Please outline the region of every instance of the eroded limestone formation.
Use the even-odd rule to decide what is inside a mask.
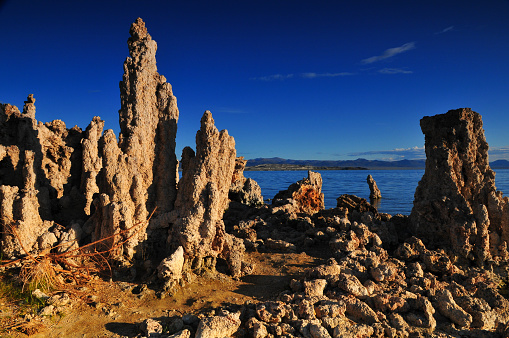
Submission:
[[[274,196],[273,204],[279,205],[286,204],[290,201],[294,203],[297,212],[312,214],[324,209],[324,195],[321,190],[322,188],[322,179],[319,173],[308,171],[308,177],[290,185],[288,189],[280,192]]]
[[[77,127],[66,129],[64,122],[57,120],[44,124],[35,120],[35,99],[31,93],[25,102],[22,112],[10,104],[0,104],[0,181],[2,193],[0,213],[2,234],[2,250],[9,258],[37,249],[37,238],[50,229],[54,221],[60,224],[67,224],[82,217],[84,200],[79,191],[81,169],[78,164],[81,163],[81,130]]]
[[[117,243],[126,242],[115,250],[114,256],[132,258],[138,243],[146,238],[145,229],[148,225],[149,213],[156,209],[159,214],[171,211],[176,197],[176,187],[178,179],[178,163],[175,153],[175,139],[179,112],[171,86],[157,71],[155,55],[158,46],[148,33],[144,23],[139,17],[131,26],[128,42],[130,56],[125,60],[123,80],[120,84],[121,100],[121,108],[119,112],[121,133],[118,142],[112,130],[107,131],[99,138],[104,124],[98,118],[94,118],[86,133],[84,140],[83,167],[84,175],[82,187],[85,191],[87,202],[84,210],[89,212],[94,193],[102,193],[95,203],[95,213],[89,221],[90,227],[94,229],[92,239],[97,240],[117,234],[121,234],[104,243],[107,248],[117,247]],[[101,150],[97,154],[96,147]]]
[[[425,136],[426,160],[426,171],[416,190],[414,204],[411,215],[413,233],[433,246],[450,249],[454,255],[482,262],[492,258],[505,259],[507,243],[509,239],[509,199],[495,188],[495,173],[491,170],[488,160],[488,145],[485,139],[481,116],[467,107],[431,117],[424,117],[421,121],[421,128]]]
[[[204,262],[214,268],[216,257],[226,259],[233,276],[241,276],[242,258],[244,247],[241,240],[226,233],[223,221],[223,214],[229,203],[228,194],[232,181],[236,157],[235,142],[225,129],[220,132],[215,126],[211,113],[206,110],[201,120],[201,127],[196,136],[196,153],[189,147],[184,148],[182,156],[182,177],[178,186],[178,191],[168,243],[173,247],[182,246],[188,262],[199,268]]]
[[[144,244],[143,251],[159,259],[174,252],[181,244],[187,261],[195,263],[206,259],[212,269],[217,257],[225,258],[235,276],[240,274],[244,249],[242,241],[226,234],[222,220],[223,213],[228,203],[228,193],[233,180],[236,153],[234,140],[226,131],[218,132],[210,112],[205,112],[197,138],[196,156],[190,148],[185,148],[183,156],[183,179],[177,199],[178,163],[175,153],[175,138],[179,112],[171,86],[157,71],[155,56],[157,45],[148,33],[143,21],[139,18],[131,25],[128,43],[130,56],[125,60],[123,80],[120,84],[121,101],[119,139],[111,129],[103,133],[104,121],[95,116],[84,133],[78,128],[66,129],[65,124],[58,120],[44,124],[36,122],[33,94],[29,96],[21,114],[17,108],[8,104],[0,105],[0,209],[2,237],[2,251],[10,257],[22,254],[23,246],[28,250],[49,249],[57,245],[68,248],[72,244],[60,245],[65,242],[100,241],[96,246],[101,250],[109,250],[111,257],[121,260],[133,258],[140,244]],[[251,191],[243,192],[256,203],[256,182],[247,185]],[[239,170],[239,178],[244,180],[243,190],[247,181]],[[149,215],[155,210],[154,214],[149,223]],[[165,240],[170,232],[169,245]]]
[[[374,200],[379,199],[382,197],[381,193],[376,183],[376,182],[371,175],[368,175],[367,178],[367,182],[370,189],[370,200]]]

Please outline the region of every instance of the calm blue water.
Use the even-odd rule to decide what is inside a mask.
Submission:
[[[393,215],[398,214],[410,215],[413,204],[415,190],[424,172],[423,170],[338,170],[317,171],[322,175],[323,183],[322,190],[325,197],[325,208],[332,208],[336,206],[336,198],[343,194],[352,194],[369,200],[369,187],[366,181],[367,175],[371,174],[375,180],[382,194],[382,198],[377,206],[379,211]],[[307,171],[245,171],[244,176],[255,180],[260,185],[264,199],[271,199],[281,190],[287,189],[289,185],[298,181],[307,176]],[[504,196],[509,195],[509,169],[497,169],[496,174],[496,185],[498,190],[505,192]]]

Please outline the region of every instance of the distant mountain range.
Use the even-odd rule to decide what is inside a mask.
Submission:
[[[246,170],[287,170],[310,169],[314,168],[323,169],[331,168],[340,169],[425,169],[425,159],[411,160],[388,161],[370,160],[360,158],[355,160],[340,160],[336,161],[330,160],[294,160],[275,157],[273,158],[261,158],[249,159],[246,165]],[[498,160],[490,163],[490,167],[494,169],[509,168],[509,160]]]

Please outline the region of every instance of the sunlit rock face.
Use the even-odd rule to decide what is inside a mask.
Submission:
[[[178,163],[175,153],[175,141],[179,112],[171,86],[157,71],[155,55],[158,46],[148,33],[144,23],[139,17],[131,26],[128,42],[130,56],[124,63],[123,81],[120,82],[121,106],[119,117],[121,131],[118,142],[113,131],[109,130],[99,139],[103,123],[95,119],[88,128],[86,137],[83,142],[85,148],[84,157],[84,181],[82,185],[86,193],[87,202],[85,210],[89,213],[94,193],[99,192],[103,195],[96,200],[96,212],[90,220],[94,229],[93,240],[98,240],[125,231],[107,243],[110,248],[126,241],[114,251],[114,256],[132,258],[136,245],[145,238],[145,228],[139,231],[139,227],[146,228],[149,215],[156,207],[159,214],[171,211],[176,197],[176,187],[178,179]],[[97,187],[94,178],[97,177]],[[137,231],[137,235],[131,236]]]
[[[189,147],[184,148],[182,156],[182,178],[179,183],[172,224],[168,241],[170,246],[182,246],[188,259],[202,260],[211,257],[213,263],[218,256],[226,260],[233,275],[237,276],[241,274],[242,257],[244,250],[242,241],[226,233],[223,221],[223,214],[229,203],[228,194],[232,182],[236,156],[235,142],[225,129],[219,132],[215,125],[211,113],[206,110],[201,120],[201,127],[196,136],[196,153]]]
[[[495,188],[495,174],[488,165],[488,145],[485,139],[481,115],[467,108],[449,111],[445,114],[422,118],[421,128],[425,136],[426,160],[425,172],[416,190],[414,204],[411,214],[412,232],[434,246],[446,248],[459,257],[482,261],[507,255],[506,247],[509,234],[509,201]]]
[[[291,210],[294,212],[307,213],[312,215],[324,209],[324,195],[322,192],[322,178],[319,173],[308,171],[308,177],[290,185],[288,189],[280,192],[274,196],[273,203],[275,205],[292,205],[294,210]]]

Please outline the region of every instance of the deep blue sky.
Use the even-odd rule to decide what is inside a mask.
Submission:
[[[13,0],[0,2],[1,51],[0,56],[0,101],[22,107],[27,95],[32,92],[36,98],[37,120],[45,122],[61,118],[69,128],[76,124],[84,129],[96,114],[106,121],[106,127],[118,131],[118,110],[120,106],[118,83],[122,77],[124,60],[128,55],[127,40],[131,23],[138,17],[143,18],[152,37],[158,44],[158,71],[172,84],[180,112],[177,140],[178,156],[184,146],[195,146],[194,137],[204,110],[211,110],[218,128],[227,130],[236,139],[237,154],[249,158],[277,156],[294,159],[407,159],[423,157],[424,138],[418,123],[423,116],[444,113],[450,109],[469,107],[482,114],[487,138],[490,145],[490,160],[509,157],[509,0],[462,1],[351,1],[246,0],[226,1],[31,1]]]

